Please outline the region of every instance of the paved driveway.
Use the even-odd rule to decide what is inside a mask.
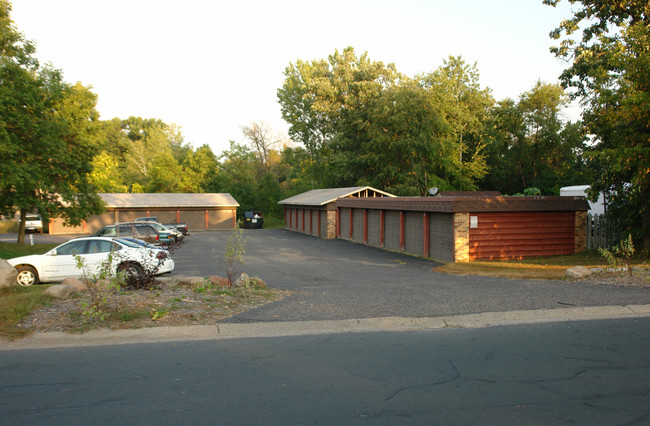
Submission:
[[[433,270],[439,263],[341,240],[324,240],[280,229],[246,230],[248,239],[244,264],[238,270],[264,279],[269,286],[295,292],[285,299],[232,317],[228,322],[251,322],[346,319],[394,316],[407,317],[433,317],[445,315],[582,306],[650,304],[650,291],[641,288],[594,285],[559,281],[538,281],[469,276],[455,276],[438,273]],[[225,275],[223,255],[230,231],[196,233],[187,238],[185,244],[172,255],[176,263],[175,275]]]

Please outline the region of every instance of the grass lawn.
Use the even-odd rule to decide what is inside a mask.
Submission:
[[[596,250],[591,250],[572,255],[504,261],[475,261],[467,263],[449,263],[437,268],[435,271],[461,275],[472,275],[497,276],[511,278],[534,279],[563,279],[567,268],[574,266],[599,267],[609,267],[604,257]],[[637,255],[632,262],[636,265],[649,265],[648,256]]]
[[[60,244],[40,244],[30,245],[26,244],[22,245],[14,243],[10,243],[0,242],[0,259],[12,259],[10,258],[34,254],[42,254],[59,245]]]
[[[50,303],[51,298],[43,294],[48,286],[44,285],[29,287],[18,287],[0,288],[0,336],[12,338],[19,337],[25,333],[24,331],[16,330],[15,327],[19,322],[36,308]],[[0,259],[5,259],[32,254],[42,254],[59,244],[21,245],[13,243],[8,243],[0,242]]]
[[[29,331],[16,329],[15,326],[19,323],[36,308],[48,305],[52,299],[51,297],[43,294],[48,286],[43,285],[28,287],[10,287],[0,288],[0,336],[10,338],[19,338],[29,333]]]

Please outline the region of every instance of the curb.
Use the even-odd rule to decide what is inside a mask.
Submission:
[[[251,338],[295,336],[342,333],[392,331],[410,331],[449,328],[481,328],[508,325],[556,322],[650,317],[650,305],[584,307],[484,313],[452,316],[416,318],[389,317],[341,320],[251,323],[220,323],[213,325],[204,325],[134,329],[130,330],[94,330],[79,335],[57,332],[37,333],[16,341],[0,341],[0,351],[13,350],[127,344],[227,339],[238,338]]]

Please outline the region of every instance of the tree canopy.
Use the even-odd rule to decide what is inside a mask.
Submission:
[[[101,211],[101,203],[88,179],[95,150],[95,123],[98,116],[95,110],[96,96],[80,84],[72,86],[62,80],[61,72],[48,66],[42,68],[33,57],[34,47],[16,29],[9,16],[11,8],[8,2],[0,0],[0,132],[0,213],[11,215],[17,209],[22,213],[18,241],[23,242],[26,213],[38,212],[46,218],[61,217],[69,224],[78,224],[90,214]]]
[[[556,55],[570,63],[561,76],[563,85],[570,90],[570,96],[580,100],[584,108],[583,119],[587,132],[593,136],[593,144],[585,154],[589,167],[595,171],[591,187],[593,199],[602,191],[609,199],[609,216],[619,220],[636,239],[644,239],[646,249],[650,246],[650,4],[645,0],[570,0],[576,7],[573,17],[562,22],[550,35],[560,43],[551,50]],[[556,6],[560,0],[544,0],[545,4]]]

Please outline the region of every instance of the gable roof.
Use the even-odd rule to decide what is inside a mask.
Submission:
[[[105,203],[108,208],[145,208],[168,207],[238,207],[239,203],[228,193],[100,193],[99,195]]]
[[[294,196],[278,202],[278,204],[287,205],[323,206],[335,201],[339,198],[348,197],[395,197],[395,195],[382,191],[376,189],[369,186],[361,186],[359,187],[354,187],[336,188],[311,190]],[[369,193],[373,195],[363,195]]]

